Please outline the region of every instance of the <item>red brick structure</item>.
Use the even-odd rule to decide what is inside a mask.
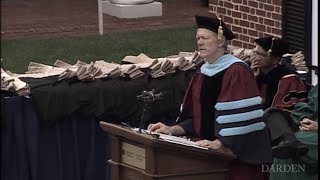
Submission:
[[[222,18],[223,21],[230,25],[233,32],[237,35],[236,39],[232,40],[232,45],[239,47],[248,48],[253,48],[254,46],[253,40],[259,37],[270,35],[281,37],[282,33],[282,0],[209,0],[209,11],[213,13]]]

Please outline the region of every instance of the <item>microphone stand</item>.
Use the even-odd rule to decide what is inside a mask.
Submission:
[[[141,133],[141,130],[144,125],[145,121],[144,123],[145,119],[144,121],[144,116],[147,111],[148,102],[147,101],[143,101],[142,108],[142,114],[140,118],[141,118],[140,121],[139,128],[138,132]]]
[[[152,91],[144,91],[139,95],[137,97],[138,102],[142,102],[142,113],[139,126],[138,132],[141,133],[141,130],[144,125],[145,122],[145,118],[144,118],[146,111],[147,113],[147,108],[149,104],[157,100],[162,99],[163,93],[161,92],[157,94],[156,95],[154,89],[150,90]]]

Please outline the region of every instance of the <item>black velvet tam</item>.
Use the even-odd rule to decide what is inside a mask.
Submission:
[[[199,14],[195,15],[195,17],[198,28],[202,28],[207,29],[216,33],[218,33],[218,29],[220,25],[220,21],[215,15],[211,13],[205,13],[207,14],[202,13],[204,14]],[[236,37],[233,33],[223,21],[221,19],[221,24],[223,31],[223,35],[226,39],[227,40],[231,40]]]
[[[288,52],[289,47],[288,43],[280,38],[276,37],[269,36],[271,37],[265,37],[257,39],[255,41],[257,44],[258,45],[262,47],[262,49],[263,49],[268,52],[270,50],[271,50],[270,55],[273,56],[278,57],[282,57],[282,55]]]

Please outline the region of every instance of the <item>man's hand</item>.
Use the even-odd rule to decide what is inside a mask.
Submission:
[[[235,155],[229,148],[223,145],[219,139],[217,139],[213,141],[207,140],[201,140],[196,142],[196,144],[202,147],[205,147],[209,149],[214,150],[221,151],[221,152],[230,154]]]
[[[253,70],[254,74],[255,77],[261,74],[261,70],[258,66],[258,60],[257,62],[256,57],[255,57],[251,60],[251,64],[250,68]]]
[[[217,150],[221,148],[223,146],[221,142],[217,139],[213,141],[207,140],[201,140],[196,142],[196,144],[202,147],[204,147],[210,149]]]
[[[160,122],[159,122],[155,124],[149,124],[148,128],[146,129],[152,132],[154,132],[166,134],[171,134],[172,128]]]
[[[159,122],[155,124],[150,124],[147,129],[152,132],[155,132],[164,134],[177,135],[175,136],[180,135],[184,135],[185,133],[184,129],[180,126],[176,125],[172,126],[168,126],[160,122]]]
[[[318,122],[307,118],[303,118],[300,122],[300,124],[299,129],[303,131],[317,131],[318,129]]]

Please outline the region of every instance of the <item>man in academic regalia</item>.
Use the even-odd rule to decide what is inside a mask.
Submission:
[[[254,51],[257,57],[252,61],[251,67],[254,71],[259,90],[263,100],[263,108],[264,110],[271,107],[287,111],[291,111],[294,105],[299,102],[303,101],[307,94],[306,89],[304,84],[297,75],[296,71],[295,71],[287,66],[279,63],[283,54],[287,53],[288,49],[288,43],[285,41],[277,37],[265,37],[254,40],[257,46]]]
[[[271,144],[274,150],[274,155],[277,157],[286,156],[286,153],[279,153],[276,148],[283,139],[284,129],[294,129],[291,125],[287,123],[287,119],[290,118],[290,113],[294,107],[294,105],[304,100],[307,94],[306,89],[304,84],[297,75],[296,71],[293,70],[286,66],[279,63],[283,54],[287,53],[288,49],[288,43],[285,41],[277,37],[265,37],[254,40],[257,46],[254,50],[257,58],[253,60],[251,67],[254,71],[255,76],[262,100],[263,108],[265,111],[267,121],[266,121],[269,128],[271,139]],[[298,154],[305,154],[308,150],[307,146],[294,138],[291,134],[284,138],[290,138],[290,146],[296,147]]]
[[[162,123],[151,124],[147,127],[151,131],[155,131],[161,133],[175,135],[189,135],[197,137],[203,140],[195,142],[200,146],[222,151],[232,153],[237,157],[235,161],[230,164],[230,170],[227,176],[229,180],[256,180],[265,179],[261,169],[261,165],[271,163],[272,159],[272,155],[268,132],[266,125],[263,121],[263,113],[261,101],[254,76],[250,67],[241,60],[229,54],[226,54],[227,43],[236,37],[222,20],[208,13],[207,15],[196,15],[197,31],[196,36],[198,48],[201,56],[206,62],[194,76],[190,83],[181,106],[181,113],[177,120],[177,124],[173,126],[168,126]]]

